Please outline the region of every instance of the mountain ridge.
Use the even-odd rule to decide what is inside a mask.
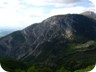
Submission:
[[[85,63],[85,66],[89,65],[87,64],[91,64],[95,63],[96,58],[95,60],[96,53],[95,55],[96,49],[95,43],[96,39],[96,21],[91,18],[87,17],[83,15],[73,14],[69,14],[65,15],[59,15],[53,16],[49,18],[48,18],[40,23],[37,23],[30,26],[22,30],[14,32],[6,36],[1,38],[0,41],[0,56],[11,58],[16,60],[21,61],[27,64],[31,64],[30,63],[38,65],[47,65],[53,67],[58,66],[58,67],[62,65],[63,63],[66,67],[67,66],[66,62],[67,63],[71,66],[70,64],[74,63],[73,69],[75,68],[74,66],[78,65],[76,68],[80,68],[78,67],[83,66],[84,61]],[[85,57],[89,59],[90,62],[89,63],[85,62],[86,61]],[[90,58],[94,58],[94,61],[92,62],[91,63]],[[81,63],[79,64],[78,59]],[[70,63],[71,62],[73,63]]]
[[[79,17],[82,17],[82,20],[83,20],[84,16],[75,14],[74,15],[68,14],[68,15],[58,15],[58,16],[53,16],[53,17],[51,17],[45,20],[45,21],[41,22],[41,24],[34,24],[34,25],[28,27],[28,28],[26,28],[20,31],[17,31],[17,32],[12,33],[13,34],[13,40],[15,40],[15,41],[11,41],[11,43],[13,43],[12,45],[17,44],[17,45],[15,45],[15,46],[17,46],[17,47],[20,46],[19,44],[21,43],[21,46],[22,44],[25,41],[25,43],[24,43],[26,45],[27,44],[28,45],[29,42],[29,46],[32,45],[32,44],[35,45],[37,43],[41,41],[44,41],[42,40],[44,36],[45,40],[49,40],[47,39],[48,38],[48,35],[47,34],[49,34],[49,39],[52,37],[52,34],[53,34],[53,37],[55,37],[55,36],[53,32],[50,32],[50,31],[52,31],[52,30],[58,30],[54,32],[57,32],[57,35],[60,30],[62,32],[62,35],[59,34],[59,35],[65,37],[66,40],[68,37],[70,39],[72,35],[72,31],[75,33],[76,32],[78,34],[78,32],[75,31],[75,30],[72,30],[72,24],[75,24],[74,19],[75,21],[77,20],[77,22]],[[84,28],[86,31],[85,31],[85,33],[83,33],[84,32],[84,30],[81,29],[81,33],[85,34],[86,39],[88,35],[86,35],[87,33],[86,32],[87,32],[87,29],[85,29],[85,28],[88,28],[88,27],[86,27]],[[94,28],[93,29],[90,29],[91,28],[91,25],[90,24],[85,24],[85,25],[89,25],[89,28],[90,30],[89,31],[93,30]],[[9,39],[11,40],[12,37],[10,37],[10,35],[8,36],[9,37],[8,40],[4,39],[10,43],[10,41],[8,41]],[[77,26],[77,29],[80,28],[80,25],[81,25],[81,28],[82,28],[82,25],[81,24],[78,24],[79,25],[79,27]],[[94,35],[92,35],[93,37],[90,38],[95,38],[95,34]],[[93,27],[95,27],[96,26],[95,23],[93,24],[94,26]],[[0,45],[2,45],[3,42],[0,42]],[[92,31],[92,32],[88,32],[88,33],[95,33]],[[17,41],[18,42],[18,44],[14,42]],[[7,43],[5,42],[5,47]],[[87,22],[90,19],[88,18]],[[73,20],[73,22],[71,20]],[[73,29],[75,29],[75,27]],[[9,46],[9,48],[11,47]],[[85,19],[86,19],[86,16]],[[68,25],[71,24],[71,25]],[[73,25],[76,26],[76,25]],[[49,33],[46,33],[49,32]],[[69,16],[67,17],[67,16]],[[56,18],[58,18],[56,19]],[[70,19],[68,20],[68,19]],[[56,20],[58,20],[56,21]],[[64,21],[64,20],[66,20]],[[51,22],[51,21],[53,21]],[[50,22],[48,23],[48,22]],[[64,25],[66,25],[64,26]],[[15,34],[17,34],[15,35]],[[18,35],[20,35],[18,36]],[[22,41],[20,42],[20,41]],[[37,46],[39,46],[37,45]],[[14,48],[14,46],[13,47]],[[65,17],[64,17],[65,16]],[[77,17],[76,16],[77,16]],[[76,17],[76,18],[75,17]],[[48,20],[49,19],[49,20]],[[53,19],[53,20],[52,19]],[[65,22],[65,23],[64,22]],[[69,22],[69,23],[68,23]],[[72,23],[71,22],[72,22]],[[61,24],[60,24],[61,23]],[[83,26],[84,27],[84,26]],[[64,30],[65,29],[65,30]],[[79,31],[79,30],[78,30]],[[80,33],[80,32],[79,32]],[[85,34],[86,33],[86,34]],[[32,35],[33,34],[33,35]],[[90,35],[90,34],[89,34]],[[16,35],[17,35],[17,36]],[[51,36],[50,36],[51,35]],[[64,36],[63,36],[64,35]],[[21,36],[21,37],[20,36]],[[6,38],[6,37],[5,37]],[[19,38],[20,37],[20,38]],[[2,40],[1,40],[2,41]],[[42,42],[41,42],[42,43]],[[14,53],[14,52],[13,53]]]

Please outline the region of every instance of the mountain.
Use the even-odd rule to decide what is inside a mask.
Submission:
[[[90,18],[92,18],[96,20],[96,13],[95,13],[91,11],[87,11],[82,13],[81,14],[86,16]]]
[[[18,31],[16,31],[6,36],[1,38],[0,41],[0,55],[1,57],[10,58],[18,61],[23,62],[28,65],[33,64],[37,65],[41,67],[44,66],[48,66],[54,69],[59,68],[62,66],[65,66],[66,69],[73,71],[76,69],[83,68],[89,65],[94,65],[94,64],[96,60],[96,21],[91,18],[87,17],[83,15],[73,14],[69,14],[65,15],[59,15],[53,16],[49,18],[46,19],[40,23],[33,24],[30,26],[22,30]]]

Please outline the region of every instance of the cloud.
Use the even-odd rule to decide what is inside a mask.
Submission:
[[[52,5],[57,7],[60,6],[71,6],[78,3],[83,3],[87,2],[87,3],[91,1],[88,0],[23,0],[21,1],[27,4],[31,4],[35,6],[43,6]]]
[[[51,15],[65,14],[69,14],[67,13],[74,14],[79,14],[86,11],[96,11],[96,10],[94,10],[96,7],[96,0],[60,0],[59,4],[60,3],[63,2],[66,6],[67,4],[66,8],[63,4],[61,7],[52,9],[51,11]],[[95,4],[95,8],[94,6]],[[55,4],[55,1],[54,2]],[[70,6],[69,7],[69,5],[70,5]],[[62,8],[62,6],[63,6],[63,7]]]
[[[96,13],[96,0],[89,0],[91,3],[91,7],[90,7],[85,10],[89,11],[92,11]]]
[[[58,8],[51,10],[51,15],[66,14],[68,14],[68,13],[72,14],[77,13],[78,14],[83,12],[83,10],[84,12],[86,8],[78,6],[76,7],[72,7],[64,8],[60,8],[56,9]]]
[[[90,0],[93,4],[96,8],[96,0]]]
[[[43,9],[41,8],[27,8],[29,9],[22,10],[20,11],[24,14],[30,16],[42,16],[43,14]]]
[[[0,29],[1,27],[4,28],[19,28],[17,29],[23,28],[33,23],[39,22],[47,18],[47,17],[59,14],[74,13],[80,13],[86,9],[87,8],[87,9],[94,8],[91,6],[92,4],[91,0],[90,1],[88,0],[0,0]],[[89,7],[90,5],[90,8],[85,7],[86,6],[82,6],[80,5],[85,5],[86,3]]]
[[[18,28],[17,29],[23,28],[29,25],[30,24],[37,22],[35,21],[40,22],[42,20],[43,14],[43,9],[42,8],[38,8],[30,7],[32,8],[25,6],[27,5],[20,4],[22,3],[18,0],[2,0],[4,1],[1,0],[0,3],[0,28],[16,28],[14,29]]]
[[[75,3],[83,2],[87,2],[89,0],[48,0],[45,2],[54,3],[62,3],[66,4]]]

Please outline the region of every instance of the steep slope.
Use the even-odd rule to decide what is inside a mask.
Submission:
[[[25,55],[26,54],[31,53],[31,55],[33,51],[34,55],[36,53],[34,53],[36,48],[38,48],[39,45],[46,41],[50,40],[54,38],[60,37],[64,39],[65,40],[69,39],[70,41],[71,39],[75,40],[77,36],[78,37],[82,38],[83,37],[88,40],[89,39],[96,39],[95,36],[96,38],[96,33],[94,32],[96,32],[95,28],[96,26],[96,22],[94,22],[90,19],[81,15],[59,15],[61,16],[56,16],[49,18],[45,20],[39,24],[35,24],[24,29],[25,30],[15,32],[5,37],[0,40],[1,51],[0,53],[2,52],[9,56],[11,56],[18,59],[19,58]],[[4,49],[4,52],[3,51]]]
[[[74,63],[74,65],[77,68],[79,68],[81,65],[83,68],[82,63],[83,65],[84,61],[87,67],[88,64],[94,64],[94,63],[96,60],[96,41],[95,43],[96,37],[96,21],[92,19],[82,15],[72,14],[69,14],[65,15],[59,15],[51,17],[41,22],[42,23],[37,23],[30,26],[20,31],[17,31],[6,36],[0,39],[0,56],[2,57],[6,57],[11,58],[25,62],[28,64],[30,63],[42,65],[46,65],[46,64],[50,66],[61,66],[62,64],[67,65],[67,64],[65,63],[69,63],[68,65],[73,66],[73,64]],[[89,61],[90,62],[85,62],[87,60],[85,58],[89,59]],[[94,61],[90,61],[90,59],[94,58]],[[77,66],[76,66],[77,64],[79,65]],[[70,65],[71,63],[72,65]],[[74,68],[73,69],[74,71]]]

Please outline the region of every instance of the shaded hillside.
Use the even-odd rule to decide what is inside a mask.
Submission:
[[[58,69],[63,66],[67,69],[71,71],[73,71],[77,69],[84,68],[90,65],[94,65],[96,60],[96,21],[91,18],[87,17],[83,15],[73,14],[69,14],[65,15],[59,15],[51,17],[45,20],[40,23],[33,24],[30,26],[20,31],[17,31],[10,34],[0,39],[0,56],[3,57],[11,58],[15,60],[17,60],[23,62],[27,65],[31,65],[34,64],[40,67],[48,66],[54,70]]]

